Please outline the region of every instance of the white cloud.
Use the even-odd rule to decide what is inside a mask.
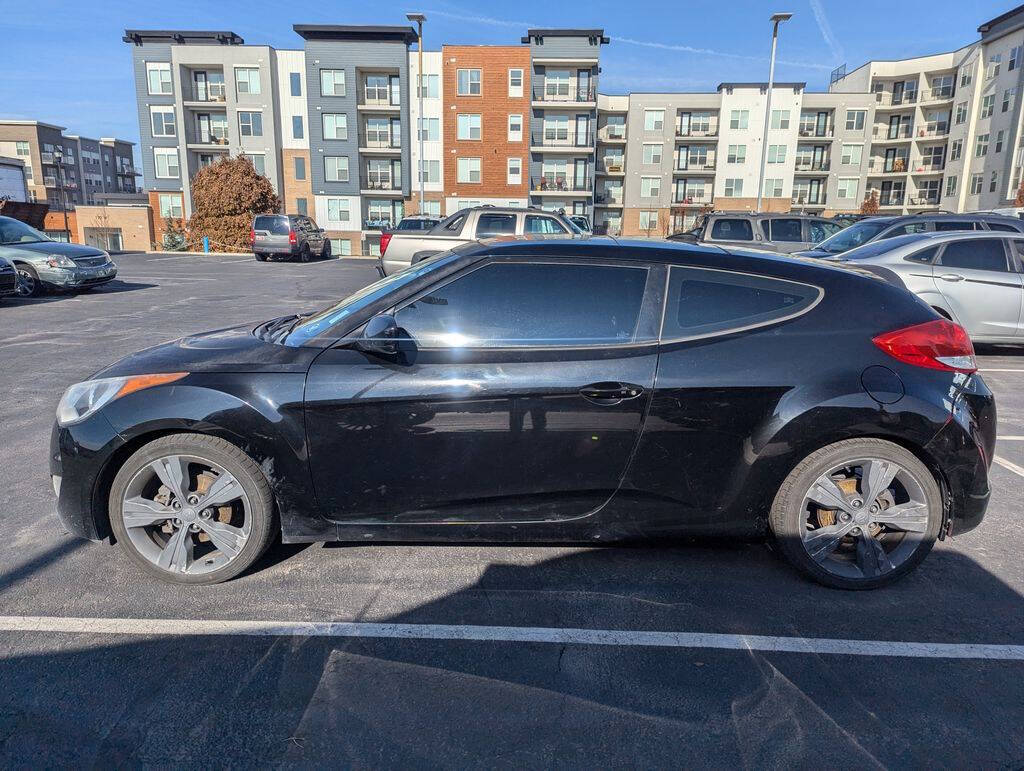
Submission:
[[[817,24],[824,40],[831,50],[836,64],[845,61],[844,51],[841,45],[836,38],[833,33],[820,0],[808,0]]]

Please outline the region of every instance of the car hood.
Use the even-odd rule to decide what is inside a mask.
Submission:
[[[96,373],[93,378],[176,372],[305,372],[321,350],[316,348],[292,347],[261,341],[251,333],[257,324],[253,323],[189,336],[137,352]]]
[[[26,252],[31,253],[25,256],[30,257],[34,255],[45,256],[57,254],[74,259],[79,258],[100,256],[106,253],[94,247],[56,241],[45,241],[30,243],[8,244],[3,245],[3,249],[10,249],[20,252]]]

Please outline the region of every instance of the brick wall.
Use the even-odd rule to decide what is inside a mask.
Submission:
[[[159,197],[162,191],[149,191],[148,195],[149,199],[150,215],[152,223],[151,231],[154,247],[158,250],[162,249],[163,239],[166,229],[165,219],[161,217]]]
[[[444,195],[471,198],[525,198],[528,194],[528,141],[530,110],[530,54],[528,46],[442,46],[443,85]],[[482,88],[480,96],[457,96],[457,73],[458,69],[481,69]],[[459,113],[481,114],[481,140],[457,140],[457,117]],[[458,183],[457,160],[461,157],[481,157],[481,183]],[[521,114],[523,119],[523,142],[508,142],[508,114]],[[509,68],[522,69],[524,74],[523,97],[509,97]],[[522,158],[522,183],[517,185],[507,184],[507,162],[510,157]]]
[[[312,189],[310,163],[310,152],[306,149],[299,150],[285,149],[282,152],[283,176],[283,200],[285,212],[290,214],[299,212],[297,200],[302,197],[306,200],[307,212],[310,216],[314,216],[314,199]],[[296,158],[304,159],[305,179],[296,178]]]

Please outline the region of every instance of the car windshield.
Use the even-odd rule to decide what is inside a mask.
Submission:
[[[451,251],[438,254],[423,260],[367,286],[333,305],[300,319],[282,342],[289,347],[298,347],[315,338],[353,314],[365,308],[391,292],[416,280],[428,273],[449,264],[458,258],[459,254]]]
[[[7,245],[44,242],[53,240],[44,234],[18,220],[7,218],[0,218],[0,244]]]
[[[868,243],[843,253],[839,259],[843,261],[863,260],[881,255],[903,246],[932,238],[932,234],[920,233],[899,236],[892,238],[882,239]]]
[[[857,222],[821,242],[816,248],[831,254],[838,254],[849,250],[868,242],[888,226],[888,222],[869,221]]]
[[[570,218],[562,218],[571,231],[573,233],[577,235],[584,235],[584,231]]]

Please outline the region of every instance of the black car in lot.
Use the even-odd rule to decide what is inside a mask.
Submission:
[[[939,539],[978,526],[989,498],[988,469],[995,443],[995,407],[965,332],[907,292],[853,268],[715,247],[601,239],[466,243],[384,279],[321,311],[188,337],[134,354],[68,389],[59,405],[49,461],[61,520],[72,533],[95,540],[112,537],[150,574],[184,583],[213,583],[235,576],[254,562],[277,533],[286,541],[567,541],[593,544],[697,534],[750,538],[772,535],[792,564],[823,584],[845,588],[876,588],[909,572]]]

